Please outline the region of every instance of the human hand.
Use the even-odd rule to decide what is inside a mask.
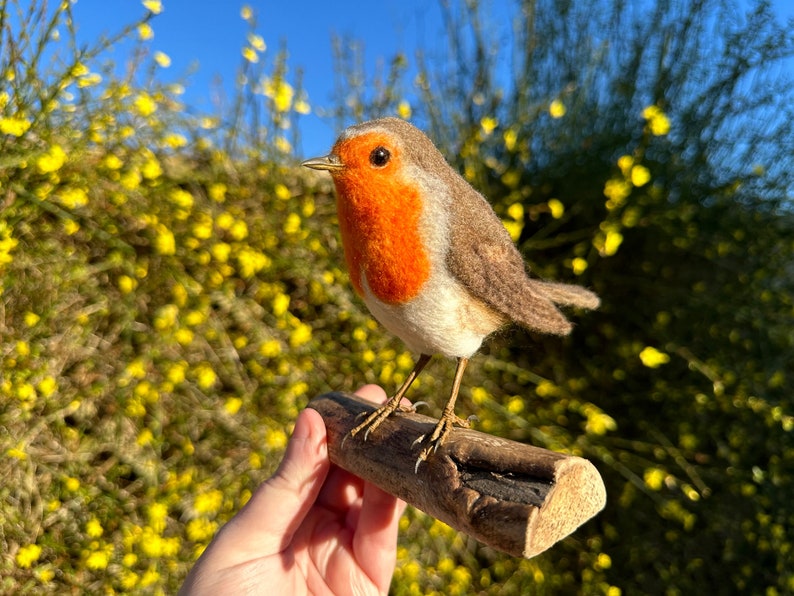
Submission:
[[[179,594],[364,594],[387,593],[396,562],[396,542],[399,519],[405,508],[404,502],[330,463],[328,456],[325,425],[318,412],[307,407],[298,417],[283,460],[274,475],[259,487],[248,502],[218,533],[189,573]],[[372,401],[383,402],[387,397],[380,387],[369,385],[357,390],[356,394]]]

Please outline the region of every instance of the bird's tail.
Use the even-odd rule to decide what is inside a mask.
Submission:
[[[534,288],[539,293],[543,295],[556,305],[571,306],[592,310],[597,309],[600,304],[600,299],[596,294],[580,286],[560,283],[542,281],[536,280],[532,280]]]

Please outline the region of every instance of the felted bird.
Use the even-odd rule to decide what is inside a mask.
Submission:
[[[530,278],[522,257],[490,204],[448,164],[429,138],[410,123],[396,118],[381,118],[349,127],[341,134],[328,155],[303,161],[302,166],[330,172],[337,192],[337,209],[345,257],[353,287],[375,318],[419,356],[411,373],[393,396],[350,432],[351,437],[364,431],[364,440],[398,407],[407,390],[435,353],[458,360],[451,392],[437,424],[420,451],[416,467],[446,440],[454,425],[466,427],[471,423],[456,416],[454,409],[466,364],[488,335],[512,322],[532,331],[566,336],[573,327],[557,307],[561,305],[595,310],[600,299],[584,287]]]

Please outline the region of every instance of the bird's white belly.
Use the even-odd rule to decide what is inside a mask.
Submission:
[[[416,297],[404,304],[388,304],[381,301],[370,292],[366,279],[362,278],[365,304],[376,319],[391,332],[396,335],[413,351],[430,355],[439,354],[449,357],[470,357],[479,349],[485,337],[499,327],[502,321],[495,313],[485,311],[479,304],[473,304],[467,292],[448,274],[438,274],[431,277]]]

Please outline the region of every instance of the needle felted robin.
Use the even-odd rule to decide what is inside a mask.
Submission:
[[[398,408],[407,390],[435,353],[458,359],[452,390],[439,421],[419,455],[417,466],[446,439],[455,424],[466,427],[470,424],[455,415],[454,408],[466,364],[488,335],[512,321],[532,331],[558,335],[568,334],[573,327],[556,306],[564,304],[593,310],[600,304],[597,295],[581,287],[529,278],[522,258],[490,204],[451,167],[429,139],[411,123],[395,118],[382,118],[349,127],[341,135],[327,156],[306,160],[301,165],[330,173],[336,188],[338,217],[347,265],[354,288],[375,318],[420,356],[413,369],[395,395],[350,432],[351,437],[365,430],[364,439]]]

